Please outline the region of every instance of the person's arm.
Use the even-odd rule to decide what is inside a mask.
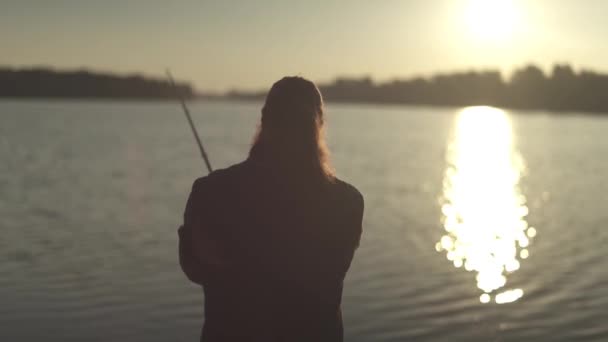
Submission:
[[[192,234],[192,227],[185,224],[178,228],[179,241],[179,262],[182,270],[189,280],[199,285],[203,285],[203,275],[201,267],[195,259],[192,248],[192,240],[190,237]]]
[[[351,265],[355,252],[359,247],[363,229],[364,199],[360,192],[353,188],[348,201],[346,201],[349,205],[347,211],[347,219],[345,223],[346,248],[343,248],[339,258],[337,258],[339,263],[340,275],[343,279]]]
[[[210,229],[213,229],[213,221],[211,215],[208,215],[212,200],[207,198],[210,194],[206,193],[205,178],[200,178],[194,182],[190,195],[187,202],[184,214],[184,224],[178,229],[179,241],[179,259],[180,265],[185,275],[193,282],[202,285],[216,272],[221,263],[217,242],[210,238]]]
[[[355,222],[354,220],[356,226],[354,242],[355,249],[359,248],[363,227],[364,202],[362,194],[357,191],[355,198],[356,198],[355,203],[355,211],[354,209]]]

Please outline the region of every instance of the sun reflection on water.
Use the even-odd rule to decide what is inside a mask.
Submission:
[[[484,292],[480,297],[481,303],[489,303],[492,299],[499,304],[514,302],[523,296],[523,289],[512,289],[500,292],[507,282],[506,276],[520,268],[520,261],[529,257],[529,249],[530,239],[536,235],[536,229],[529,227],[525,219],[528,213],[525,199],[518,186],[524,167],[523,160],[513,146],[510,120],[504,111],[490,107],[467,107],[459,113],[453,141],[449,144],[447,156],[448,165],[444,178],[442,204],[442,222],[446,232],[436,244],[437,251],[446,253],[447,258],[455,267],[476,273],[477,287]]]

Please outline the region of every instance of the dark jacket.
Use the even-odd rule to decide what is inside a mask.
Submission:
[[[354,187],[337,179],[331,184],[314,184],[282,177],[269,165],[249,159],[242,163],[198,179],[194,182],[184,215],[184,224],[179,230],[179,248],[180,264],[187,277],[192,281],[203,286],[205,295],[205,320],[201,341],[343,341],[343,331],[340,305],[344,278],[360,240],[362,228],[363,198]]]

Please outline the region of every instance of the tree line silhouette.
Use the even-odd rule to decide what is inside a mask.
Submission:
[[[377,83],[373,82],[370,77],[354,78],[338,78],[332,83],[319,86],[327,101],[343,102],[453,106],[489,105],[507,108],[556,111],[608,112],[608,75],[586,70],[575,72],[571,66],[566,64],[555,64],[549,74],[545,74],[538,66],[531,65],[515,70],[508,81],[503,78],[500,72],[494,70],[459,72],[439,74],[426,78],[421,77]],[[263,98],[266,92],[251,92],[229,91],[225,97],[236,99],[246,99]]]
[[[399,104],[454,106],[487,105],[519,109],[608,113],[608,75],[588,70],[574,71],[569,64],[556,64],[547,75],[536,65],[528,65],[513,72],[509,79],[505,80],[499,71],[493,70],[442,73],[431,76],[381,82],[374,82],[370,77],[350,78],[339,78],[331,83],[319,85],[326,101],[360,103]],[[0,67],[0,97],[131,98],[173,98],[178,94],[186,98],[264,99],[266,91],[245,92],[234,90],[219,95],[198,93],[188,82],[177,82],[177,88],[171,87],[166,80],[146,77],[137,74],[124,76],[86,71],[56,71],[47,68],[13,69]]]
[[[91,72],[86,70],[70,71],[57,71],[46,68],[18,69],[0,68],[0,97],[48,97],[71,98],[175,98],[178,94],[188,99],[195,95],[193,87],[185,82],[176,82],[175,88],[170,85],[167,80],[150,78],[136,74],[124,76],[120,76],[112,74]]]

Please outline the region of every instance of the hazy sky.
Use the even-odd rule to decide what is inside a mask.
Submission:
[[[546,69],[555,62],[570,62],[575,66],[608,71],[608,0],[428,0],[274,1],[266,0],[216,1],[42,0],[0,0],[0,65],[17,66],[43,65],[70,69],[84,67],[96,70],[162,75],[169,66],[177,78],[191,80],[199,90],[224,90],[234,87],[243,89],[268,88],[273,81],[284,75],[296,73],[322,83],[337,76],[369,76],[379,80],[474,68],[499,68],[507,74],[515,67],[532,61]]]

